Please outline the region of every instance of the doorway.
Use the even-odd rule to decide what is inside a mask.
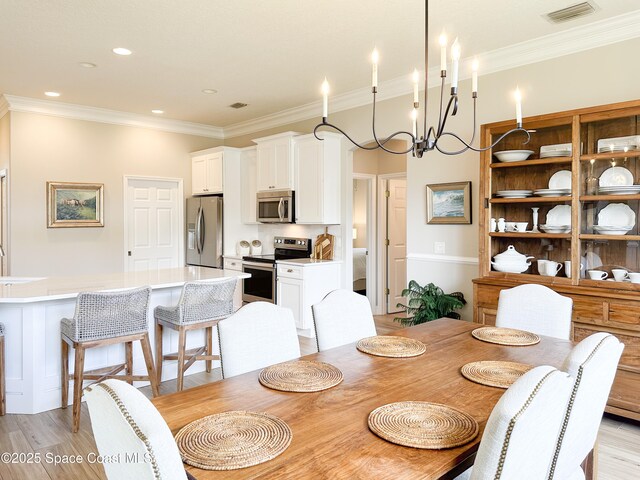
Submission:
[[[9,252],[7,247],[8,237],[8,209],[7,180],[7,170],[5,169],[0,170],[0,275],[4,276],[8,275],[8,256]]]
[[[182,179],[174,179],[124,176],[125,214],[124,230],[125,242],[125,271],[137,271],[176,268],[184,265],[183,226],[183,190]]]
[[[386,244],[387,288],[387,313],[396,313],[402,310],[397,307],[398,303],[406,303],[406,298],[401,295],[407,284],[406,251],[406,240],[407,236],[406,225],[406,177],[383,179],[386,184],[385,198],[386,202],[386,220],[387,240]]]
[[[352,232],[353,250],[353,291],[367,297],[373,307],[376,303],[377,298],[376,279],[376,264],[375,260],[376,244],[376,175],[371,174],[353,173],[353,213],[352,217],[353,225]]]

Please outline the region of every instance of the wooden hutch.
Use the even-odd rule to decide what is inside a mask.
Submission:
[[[608,412],[640,421],[640,284],[613,280],[612,268],[624,268],[631,272],[640,272],[640,194],[600,194],[598,187],[586,190],[587,178],[591,178],[590,185],[612,166],[623,167],[633,175],[633,184],[640,184],[640,143],[630,142],[626,152],[612,145],[611,151],[602,153],[604,142],[600,142],[600,154],[598,140],[640,135],[640,100],[524,118],[523,126],[530,131],[531,141],[523,146],[526,136],[522,133],[511,135],[494,147],[493,152],[524,149],[535,151],[527,160],[507,163],[499,162],[489,150],[481,154],[479,237],[480,277],[474,280],[474,322],[494,326],[500,290],[526,283],[544,284],[563,295],[571,297],[574,303],[572,329],[573,340],[578,341],[597,331],[606,331],[616,335],[625,346],[607,407]],[[598,213],[607,206],[614,203],[627,205],[636,213],[635,226],[624,235],[598,234],[593,227],[598,225]],[[561,170],[571,171],[571,194],[564,196],[530,196],[523,198],[500,198],[495,193],[504,190],[532,190],[548,188],[550,176]],[[538,208],[539,224],[545,224],[547,213],[558,205],[571,206],[571,230],[563,233],[532,232],[532,207]],[[518,252],[535,257],[527,271],[518,274],[493,271],[491,261],[495,255],[506,250],[512,244]],[[514,120],[482,125],[482,144],[488,145],[514,126]],[[542,276],[538,272],[536,259],[547,259],[562,263],[571,260],[570,279],[563,267],[556,276]],[[490,232],[490,218],[503,218],[509,222],[530,222],[526,232]],[[540,146],[572,143],[571,156],[540,158]],[[605,280],[591,280],[585,273],[592,269],[605,270],[609,277]]]

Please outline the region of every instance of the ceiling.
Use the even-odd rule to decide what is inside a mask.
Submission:
[[[367,86],[370,80],[369,54],[375,45],[380,52],[379,76],[381,83],[410,73],[423,64],[424,4],[421,0],[163,0],[104,1],[93,0],[0,0],[0,93],[46,100],[44,91],[60,91],[57,101],[151,116],[151,109],[165,110],[162,117],[224,127],[317,101],[321,82],[326,75],[335,94],[342,94]],[[545,13],[574,4],[579,0],[488,0],[472,2],[465,0],[431,0],[430,7],[431,66],[439,62],[438,36],[444,27],[450,38],[458,35],[464,58],[639,9],[637,0],[597,0],[597,13],[555,26],[541,17]],[[110,49],[123,46],[134,52],[129,57],[116,56]],[[237,101],[250,105],[237,111],[228,106]],[[81,67],[80,62],[94,62],[95,68]],[[217,89],[217,94],[205,95],[202,89]]]

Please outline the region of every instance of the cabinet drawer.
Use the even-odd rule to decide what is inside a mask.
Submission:
[[[300,266],[287,265],[283,265],[277,264],[277,273],[278,277],[294,278],[299,279],[303,278],[304,267]]]
[[[618,326],[621,328],[628,328],[636,331],[640,331],[640,303],[636,302],[624,303],[613,302],[609,304],[608,323],[612,326]]]
[[[225,269],[238,271],[242,271],[242,261],[237,259],[229,259],[225,258],[224,260],[224,264],[223,268]]]
[[[616,336],[620,342],[625,344],[620,361],[619,366],[624,369],[632,371],[636,374],[640,375],[640,335],[633,332],[625,332],[612,328],[605,328],[593,325],[573,324],[573,341],[578,342],[594,333],[601,331],[606,331]]]
[[[586,299],[573,297],[573,321],[578,323],[599,324],[603,324],[607,314],[607,305],[602,300],[596,299]]]

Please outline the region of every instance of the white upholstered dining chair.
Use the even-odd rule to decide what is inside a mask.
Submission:
[[[569,478],[574,479],[585,478],[580,465],[594,447],[600,424],[624,345],[614,336],[603,331],[592,335],[583,340],[574,348],[565,361],[563,368],[570,376],[573,382],[571,399],[566,409],[563,427],[558,438],[554,460],[549,478],[562,479]]]
[[[566,405],[570,398],[572,382],[569,376],[550,366],[540,366],[529,371],[514,383],[503,395],[493,409],[486,424],[473,467],[456,478],[456,480],[516,479],[521,480],[534,480],[547,479],[554,454],[556,440],[561,429]]]
[[[320,303],[311,306],[313,315],[318,351],[322,351],[357,341],[363,338],[377,335],[375,324],[370,305],[367,297],[345,289],[331,291]]]
[[[91,419],[92,428],[99,454],[111,458],[119,458],[119,462],[105,462],[103,465],[108,479],[113,480],[131,479],[142,480],[170,479],[184,480],[188,478],[172,433],[162,417],[154,406],[139,390],[125,382],[113,379],[109,379],[86,388],[84,393]]]
[[[561,295],[546,286],[535,284],[524,284],[510,289],[505,289],[500,292],[496,320],[496,327],[502,327],[520,329],[543,335],[570,340],[571,320],[573,303],[572,299]]]
[[[281,307],[267,302],[254,302],[244,306],[231,316],[218,323],[218,331],[220,346],[221,365],[223,378],[228,378],[271,365],[300,357],[300,348],[293,313],[290,309]]]

